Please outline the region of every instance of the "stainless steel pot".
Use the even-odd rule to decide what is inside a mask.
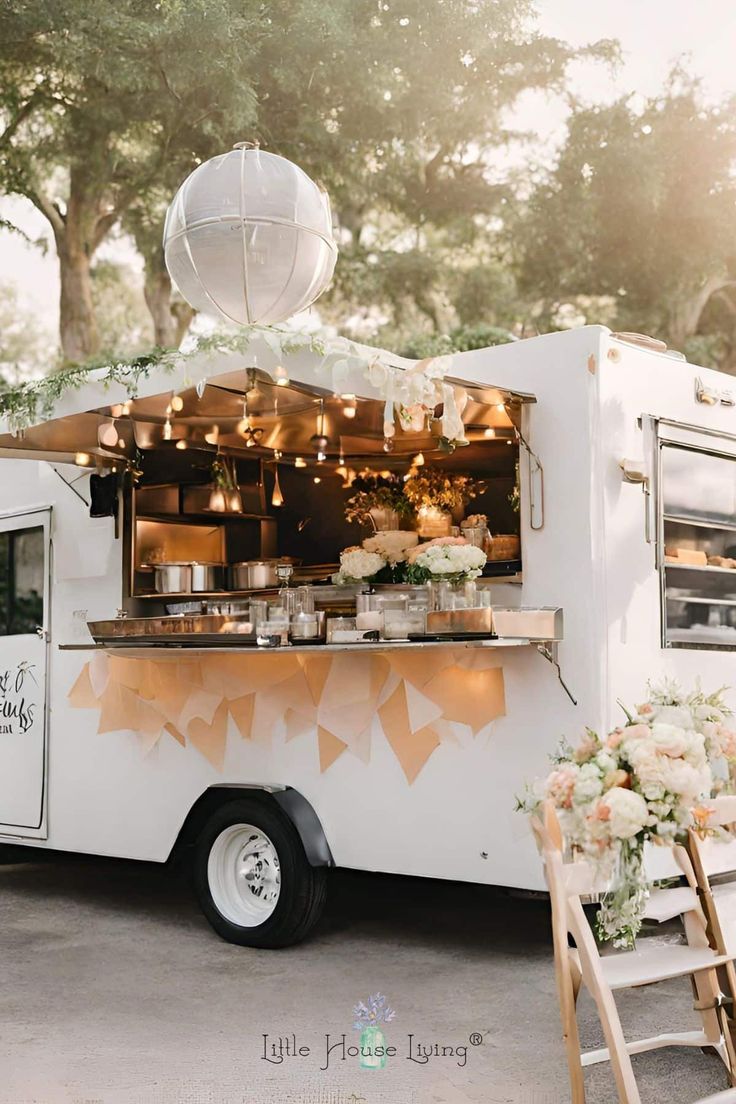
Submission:
[[[276,572],[276,566],[277,560],[253,560],[231,564],[229,569],[230,585],[230,590],[244,590],[270,588],[278,585],[278,580]]]
[[[154,572],[154,587],[156,592],[162,594],[187,594],[192,592],[192,562],[166,562],[152,565]]]
[[[162,594],[181,594],[213,592],[222,589],[224,569],[222,564],[205,562],[171,561],[152,565],[154,572],[154,587],[156,592]]]
[[[218,591],[222,589],[224,577],[224,568],[222,564],[211,562],[193,562],[191,566],[192,572],[192,592],[197,593]]]

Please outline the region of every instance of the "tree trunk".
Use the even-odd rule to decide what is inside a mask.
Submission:
[[[59,255],[61,289],[60,294],[60,337],[64,361],[77,362],[86,360],[98,354],[100,346],[92,299],[91,271],[91,259],[85,250],[66,240],[60,242]],[[64,240],[68,238],[68,231],[64,235]]]
[[[696,333],[702,315],[711,297],[718,292],[734,285],[734,280],[723,274],[707,278],[699,289],[683,296],[678,302],[676,299],[670,310],[670,316],[668,330],[668,342],[671,347],[681,349],[687,339]]]
[[[178,348],[196,312],[186,303],[172,298],[172,283],[165,265],[162,249],[158,248],[152,251],[146,251],[145,264],[144,297],[152,319],[154,331],[154,345],[164,348]]]

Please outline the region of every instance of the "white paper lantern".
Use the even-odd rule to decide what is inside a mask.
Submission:
[[[300,168],[285,158],[241,145],[200,165],[183,183],[168,210],[164,233],[164,248],[167,271],[183,296],[196,310],[243,325],[284,321],[313,303],[330,283],[337,257],[337,247],[333,237],[329,199]]]

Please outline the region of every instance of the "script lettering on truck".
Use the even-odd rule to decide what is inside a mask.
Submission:
[[[38,684],[33,673],[33,665],[23,660],[17,667],[0,671],[0,736],[18,733],[24,734],[30,730],[33,724],[36,707],[35,703],[29,699],[29,683]]]

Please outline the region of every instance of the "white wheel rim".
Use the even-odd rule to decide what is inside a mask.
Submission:
[[[264,923],[273,913],[279,898],[281,885],[279,856],[271,840],[257,827],[247,824],[235,824],[224,829],[215,840],[210,851],[207,870],[209,888],[214,904],[223,917],[234,924],[243,927],[255,927]]]

